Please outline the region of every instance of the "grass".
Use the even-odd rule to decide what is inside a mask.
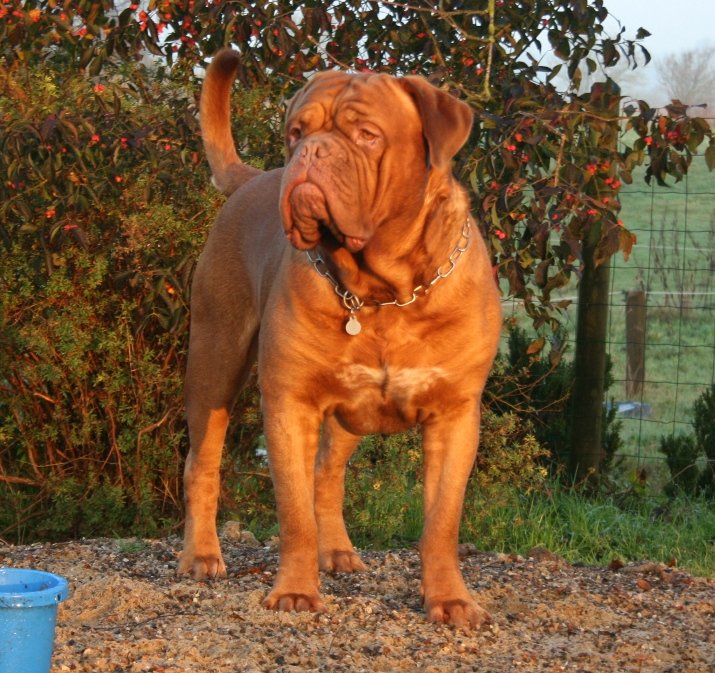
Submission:
[[[670,498],[645,496],[638,482],[627,486],[619,492],[589,494],[559,482],[546,480],[526,490],[505,466],[504,473],[495,477],[499,482],[484,483],[484,474],[472,476],[465,501],[460,540],[473,543],[481,550],[525,555],[534,547],[543,546],[574,564],[604,566],[616,559],[625,562],[648,560],[670,563],[674,558],[678,565],[697,575],[715,576],[715,507],[712,500],[682,495]],[[385,549],[415,545],[421,535],[422,512],[421,456],[414,434],[366,440],[350,464],[346,482],[345,518],[353,543],[360,549]],[[278,533],[271,490],[264,487],[249,494],[256,484],[247,483],[244,495],[251,499],[251,512],[238,510],[246,526],[261,540]]]
[[[683,495],[671,499],[634,496],[626,502],[614,495],[587,495],[556,484],[552,488],[526,494],[506,487],[500,492],[473,495],[465,503],[461,541],[474,543],[479,550],[526,555],[535,547],[545,547],[573,564],[604,567],[616,559],[626,563],[647,560],[676,564],[695,575],[715,577],[715,508],[712,501]],[[385,549],[415,545],[420,537],[422,521],[420,488],[409,493],[391,492],[384,486],[384,497],[375,497],[373,491],[365,510],[346,509],[346,522],[355,546],[360,549]],[[278,533],[275,520],[270,515],[259,524],[255,519],[248,527],[262,540]]]
[[[466,500],[461,541],[474,543],[481,550],[525,555],[535,547],[542,546],[561,556],[571,563],[603,567],[616,559],[625,562],[647,560],[678,564],[695,575],[715,576],[715,509],[711,500],[682,496],[667,500],[636,496],[625,502],[612,495],[592,496],[556,485],[551,489],[525,494],[506,487],[499,493],[477,494]],[[410,497],[403,500],[393,493],[380,504],[373,500],[370,510],[347,515],[348,527],[358,548],[381,549],[416,544],[421,532],[421,500]],[[356,518],[371,521],[370,528],[356,524]]]
[[[133,554],[143,552],[148,548],[148,544],[144,540],[137,538],[132,539],[122,538],[117,538],[117,547],[120,554]]]
[[[618,559],[624,562],[646,560],[668,563],[675,559],[678,565],[697,575],[715,576],[715,510],[711,501],[683,496],[668,500],[659,500],[637,496],[624,501],[613,495],[590,496],[558,486],[550,490],[526,495],[511,491],[504,494],[498,507],[477,497],[468,507],[463,528],[465,540],[472,541],[480,548],[503,552],[525,554],[534,547],[543,546],[572,563],[601,566]]]

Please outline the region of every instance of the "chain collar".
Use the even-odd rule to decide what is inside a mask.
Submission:
[[[396,298],[390,301],[379,302],[375,301],[371,302],[377,306],[389,306],[404,307],[414,303],[420,296],[425,296],[438,281],[451,275],[454,270],[459,259],[468,248],[471,237],[471,226],[468,218],[464,224],[459,241],[450,254],[447,262],[438,268],[433,278],[425,284],[416,286],[412,291],[412,295],[408,300],[401,302]],[[365,305],[365,301],[341,286],[339,282],[330,271],[325,261],[321,255],[312,251],[306,251],[307,256],[317,272],[331,283],[335,292],[341,299],[344,306],[350,313],[345,328],[346,332],[351,335],[358,335],[363,328],[357,318],[357,312]]]

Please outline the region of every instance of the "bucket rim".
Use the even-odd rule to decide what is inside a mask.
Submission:
[[[0,568],[0,608],[11,608],[40,607],[58,604],[66,599],[69,593],[67,579],[50,572],[24,568]]]

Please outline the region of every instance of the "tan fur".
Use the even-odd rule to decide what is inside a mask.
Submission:
[[[319,590],[319,571],[357,572],[365,568],[350,541],[342,517],[345,465],[363,435],[421,427],[424,447],[424,529],[420,547],[423,570],[422,591],[427,618],[466,627],[477,626],[489,617],[471,596],[461,576],[456,552],[464,491],[477,451],[482,389],[496,351],[501,322],[500,304],[484,242],[471,222],[471,241],[452,272],[406,307],[378,304],[411,299],[414,288],[430,283],[438,269],[445,272],[468,218],[468,199],[451,175],[450,160],[468,137],[472,117],[469,107],[420,79],[332,72],[317,75],[290,103],[286,119],[287,162],[285,168],[263,173],[241,164],[230,137],[228,96],[238,62],[236,53],[226,49],[216,56],[207,73],[201,100],[201,127],[215,183],[230,197],[220,213],[197,266],[192,292],[190,349],[185,389],[191,448],[185,468],[186,530],[179,571],[200,578],[226,575],[216,532],[220,456],[232,403],[257,358],[265,429],[280,528],[280,561],[275,583],[263,605],[279,610],[324,610]],[[343,330],[349,314],[329,280],[318,273],[303,251],[316,248],[343,290],[352,292],[366,302],[357,313],[363,332],[352,337]]]

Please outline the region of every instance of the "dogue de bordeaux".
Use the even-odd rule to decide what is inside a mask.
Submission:
[[[501,325],[500,300],[484,242],[470,215],[468,197],[452,176],[451,159],[467,140],[473,118],[469,106],[418,77],[331,71],[319,73],[289,102],[285,122],[286,166],[265,172],[241,163],[231,135],[229,97],[240,56],[227,48],[216,55],[206,73],[199,110],[203,140],[216,186],[229,197],[219,214],[197,266],[192,286],[190,344],[185,386],[190,442],[184,477],[186,508],[185,538],[178,571],[201,579],[226,575],[216,529],[220,461],[231,405],[257,360],[269,464],[275,491],[280,532],[280,560],[275,582],[263,605],[276,610],[325,611],[319,588],[319,571],[356,572],[365,568],[346,531],[342,511],[346,464],[362,436],[420,427],[423,442],[424,526],[419,548],[422,566],[421,592],[428,619],[467,628],[479,626],[490,617],[472,598],[459,569],[457,545],[465,488],[478,449],[481,394],[497,348]]]

